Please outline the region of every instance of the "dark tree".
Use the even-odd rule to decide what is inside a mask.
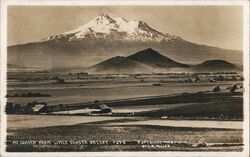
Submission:
[[[213,92],[219,92],[220,91],[220,87],[219,86],[215,86],[217,87],[214,87]]]
[[[236,91],[237,87],[237,85],[234,85],[229,89],[231,93],[234,93]]]

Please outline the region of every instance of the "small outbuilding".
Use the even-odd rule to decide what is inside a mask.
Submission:
[[[42,104],[38,104],[36,105],[32,108],[32,112],[37,114],[42,113],[48,113],[48,110],[47,105]]]
[[[93,114],[105,114],[113,112],[112,111],[112,109],[106,105],[105,104],[101,104],[100,106],[99,104],[99,109],[101,110],[95,111],[90,112]]]

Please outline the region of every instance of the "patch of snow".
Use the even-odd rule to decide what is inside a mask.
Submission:
[[[132,40],[153,41],[159,41],[164,40],[168,41],[172,40],[181,39],[181,38],[169,35],[170,34],[164,34],[154,29],[149,26],[144,22],[140,21],[133,21],[135,20],[128,21],[121,17],[112,17],[106,14],[101,14],[86,24],[75,29],[61,34],[56,36],[52,36],[44,40],[46,40],[65,39],[69,41],[85,38],[92,38],[90,37],[98,38],[113,37],[114,39],[117,37],[127,40]]]

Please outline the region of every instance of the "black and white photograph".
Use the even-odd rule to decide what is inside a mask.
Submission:
[[[220,156],[229,156],[232,152],[244,157],[248,156],[249,145],[247,137],[249,124],[248,118],[249,78],[248,70],[249,56],[245,43],[249,34],[245,29],[246,3],[221,4],[205,4],[195,5],[195,2],[181,5],[172,3],[135,3],[97,3],[63,4],[60,0],[57,4],[35,3],[20,5],[10,4],[6,5],[5,30],[6,34],[5,43],[1,48],[6,50],[5,62],[6,72],[0,75],[6,75],[6,88],[1,88],[1,96],[2,116],[6,121],[1,120],[4,141],[0,148],[7,154],[62,152],[63,154],[81,152],[99,152],[158,152],[167,153],[171,152],[184,153],[200,152],[200,156],[213,152],[226,152]]]

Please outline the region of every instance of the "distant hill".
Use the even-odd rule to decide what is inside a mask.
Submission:
[[[119,56],[115,56],[117,57],[114,57],[99,63],[95,65],[90,67],[91,68],[86,69],[87,72],[92,73],[124,73],[147,73],[154,70],[153,69],[153,68],[144,64],[138,62],[130,59],[126,57]]]
[[[143,63],[147,65],[149,65],[155,68],[175,68],[180,67],[185,68],[189,67],[189,65],[180,63],[173,60],[165,56],[154,50],[150,48],[143,50],[136,53],[132,55],[131,55],[127,57],[135,61],[137,61]]]
[[[197,65],[192,65],[180,63],[173,60],[150,48],[143,50],[131,55],[127,57],[116,56],[104,61],[97,64],[86,69],[87,72],[92,73],[104,73],[102,74],[109,73],[143,73],[164,72],[210,72],[233,71],[240,71],[243,69],[236,65],[223,60],[209,60]]]
[[[7,64],[7,68],[13,69],[16,68],[16,69],[25,68],[25,67],[12,64]]]
[[[11,64],[7,64],[7,70],[10,71],[28,71],[33,70],[31,71],[36,70],[42,70],[40,68],[36,67],[26,67],[18,65]]]
[[[236,65],[231,63],[224,60],[209,60],[207,61],[206,61],[200,64],[198,64],[194,66],[192,66],[193,71],[206,71],[210,72],[219,71],[242,71],[242,67]]]

